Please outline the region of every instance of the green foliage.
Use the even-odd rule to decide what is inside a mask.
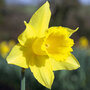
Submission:
[[[79,61],[81,66],[78,70],[68,71],[64,70],[60,71],[56,71],[55,74],[55,78],[52,88],[52,90],[89,90],[90,88],[90,76],[89,78],[90,74],[90,52],[88,48],[88,50],[84,49],[82,49],[74,47],[74,53],[73,53]],[[20,90],[20,84],[21,72],[21,68],[17,66],[13,65],[8,65],[6,61],[7,60],[4,60],[0,55],[0,90]],[[26,79],[26,90],[48,90],[48,89],[44,87],[36,81],[29,69],[26,69],[25,73]]]

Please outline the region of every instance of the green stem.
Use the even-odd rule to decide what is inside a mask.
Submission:
[[[21,73],[21,90],[25,90],[25,68],[22,68]]]

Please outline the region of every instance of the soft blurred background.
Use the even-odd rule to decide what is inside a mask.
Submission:
[[[90,46],[89,40],[90,42],[90,0],[49,0],[51,7],[52,15],[50,23],[50,26],[60,26],[68,27],[74,29],[78,28],[79,26],[79,30],[70,38],[73,38],[75,40],[75,44],[73,48],[74,50],[73,54],[74,54],[80,63],[81,67],[77,70],[69,71],[61,70],[63,71],[56,71],[55,74],[55,79],[52,88],[52,90],[90,90],[90,48],[89,44]],[[20,67],[12,65],[8,65],[5,59],[8,54],[13,46],[18,42],[17,39],[18,35],[25,30],[24,20],[28,22],[33,14],[41,5],[47,1],[48,0],[0,0],[0,90],[20,90],[20,80],[21,72],[20,74],[21,69]],[[26,90],[48,90],[48,89],[44,87],[36,81],[29,69],[27,69],[25,73],[26,73]]]

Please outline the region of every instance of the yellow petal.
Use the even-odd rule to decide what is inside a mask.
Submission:
[[[25,52],[22,50],[24,50],[22,46],[19,44],[18,44],[14,46],[10,53],[7,57],[6,59],[9,64],[13,64],[24,68],[28,68],[28,61],[26,61],[26,59],[23,52]]]
[[[48,28],[51,14],[48,1],[38,9],[32,17],[29,23],[31,25],[33,25],[31,26],[35,29],[33,30],[36,30],[37,34],[38,37],[42,37],[45,33],[45,32]]]
[[[51,88],[51,86],[53,82],[54,78],[54,74],[53,73],[51,64],[46,56],[36,56],[35,59],[30,62],[30,67],[32,72],[34,76],[38,81],[40,83],[43,85],[48,88]]]
[[[53,68],[54,71],[59,70],[72,70],[76,69],[80,67],[80,65],[76,58],[71,54],[72,55],[68,57],[67,60],[60,62],[57,61],[52,59],[50,60],[52,64]]]
[[[24,32],[19,35],[18,40],[21,45],[29,46],[27,45],[31,43],[30,41],[31,41],[36,37],[36,35],[35,30],[31,27],[32,26],[25,22],[27,21],[24,21],[24,22],[26,26],[26,28]],[[32,40],[31,40],[31,39],[32,39]]]
[[[65,30],[66,29],[69,33],[69,37],[75,32],[80,28],[78,27],[74,30],[73,30],[69,28],[64,28],[66,27],[62,28]]]

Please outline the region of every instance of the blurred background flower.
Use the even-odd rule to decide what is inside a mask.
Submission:
[[[3,41],[0,46],[0,52],[2,57],[5,58],[9,52],[10,50],[9,46],[8,46],[6,41]]]
[[[6,42],[8,41],[2,41],[0,44],[0,53],[3,58],[7,58],[5,57],[7,56],[9,52],[15,44],[15,41],[13,40],[9,40],[11,41]]]
[[[73,47],[74,51],[73,53],[79,61],[81,66],[78,70],[72,71],[67,71],[63,70],[58,72],[55,72],[56,76],[55,81],[53,84],[52,90],[56,89],[59,90],[89,90],[90,88],[90,50],[89,46],[90,36],[90,0],[49,0],[49,1],[51,5],[52,17],[50,22],[50,26],[60,26],[68,27],[74,29],[79,26],[79,30],[70,38],[73,38],[77,44]],[[8,42],[4,45],[2,45],[2,46],[4,49],[2,51],[6,53],[10,50],[14,43],[15,42],[10,42],[13,44],[9,45],[9,41],[12,40],[13,40],[17,42],[17,38],[20,33],[24,31],[25,27],[24,23],[24,20],[28,22],[30,19],[32,15],[46,0],[0,0],[0,49],[1,49],[1,45],[3,41],[4,41]],[[13,67],[13,65],[8,65],[6,61],[3,57],[4,56],[0,56],[0,90],[20,90],[19,85],[20,87],[20,71],[22,69],[16,66]],[[26,89],[29,90],[35,90],[39,89],[46,90],[42,85],[38,84],[38,83],[34,78],[31,72],[27,68],[26,73],[26,83],[27,81]],[[88,45],[88,49],[83,49],[83,47],[79,48],[80,47],[78,46],[83,44],[78,44],[83,40],[84,40],[84,47]],[[80,38],[83,36],[87,37],[87,39],[85,39],[85,38],[80,40]],[[5,56],[8,54],[4,55]],[[8,47],[9,46],[11,47]]]
[[[89,40],[84,36],[83,36],[79,38],[79,47],[82,48],[88,48],[89,46]]]

